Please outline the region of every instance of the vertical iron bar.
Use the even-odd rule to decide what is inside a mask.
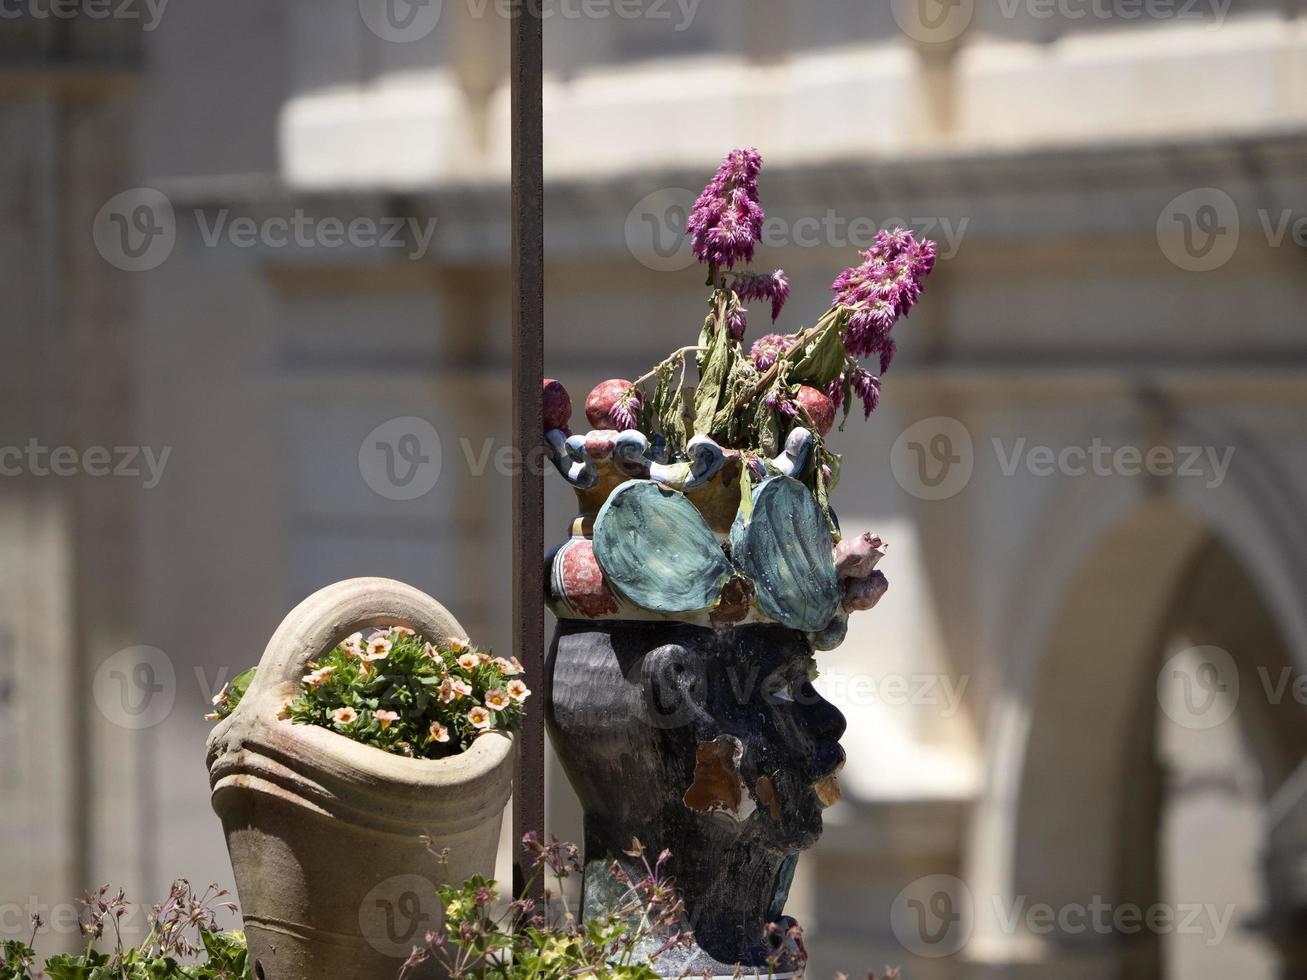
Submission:
[[[510,19],[512,160],[511,169],[513,309],[512,377],[513,436],[519,463],[513,482],[513,617],[514,651],[540,694],[525,717],[521,732],[518,775],[514,790],[513,814],[515,894],[521,894],[529,875],[520,847],[521,836],[532,829],[544,833],[544,731],[542,710],[544,681],[543,492],[543,411],[542,406],[544,293],[544,248],[542,77],[542,22],[539,4],[518,2]],[[532,890],[537,901],[543,896],[542,880]]]

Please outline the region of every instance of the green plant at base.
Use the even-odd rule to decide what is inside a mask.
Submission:
[[[692,933],[682,927],[684,908],[663,868],[670,855],[665,851],[651,866],[638,839],[628,854],[643,861],[646,875],[634,882],[614,864],[612,874],[625,888],[621,899],[607,912],[579,923],[568,907],[562,891],[564,880],[583,871],[577,847],[552,839],[546,844],[534,832],[524,837],[524,848],[532,855],[534,872],[522,895],[502,910],[495,882],[477,875],[460,884],[442,886],[439,891],[446,918],[441,931],[427,935],[427,944],[415,948],[399,977],[406,980],[417,966],[433,959],[456,980],[551,980],[562,977],[611,978],[615,980],[660,980],[653,963],[671,948],[692,945]],[[547,870],[559,886],[561,913],[553,908],[551,892],[547,891],[543,909],[527,896],[538,876]]]
[[[29,943],[10,941],[3,944],[0,962],[0,980],[34,980],[41,975],[52,980],[253,980],[247,968],[247,952],[243,932],[217,930],[216,914],[219,909],[235,910],[234,904],[223,900],[227,893],[213,884],[202,894],[196,894],[184,878],[174,882],[167,900],[152,907],[147,915],[151,931],[139,945],[124,947],[119,924],[130,909],[122,890],[112,896],[107,885],[85,899],[87,911],[80,927],[89,940],[83,953],[59,954],[46,959],[42,973],[36,972],[35,938],[43,924],[39,915],[32,915],[33,934]],[[113,950],[106,953],[95,946],[110,928],[113,933]]]
[[[677,949],[694,949],[693,933],[686,925],[686,908],[665,870],[672,855],[665,850],[651,863],[641,842],[636,838],[625,855],[636,860],[642,872],[633,876],[615,861],[609,869],[615,897],[604,912],[579,922],[566,903],[565,881],[585,871],[577,846],[551,838],[546,844],[535,832],[525,835],[522,846],[531,859],[532,874],[520,897],[504,906],[494,881],[476,875],[457,885],[439,886],[445,921],[439,930],[427,933],[424,944],[416,947],[400,971],[399,980],[409,980],[418,968],[431,962],[453,980],[559,980],[573,976],[603,980],[658,980],[667,975],[661,958]],[[764,939],[773,951],[765,967],[748,970],[747,976],[804,976],[807,958],[800,927],[791,919],[768,926]],[[541,873],[555,879],[556,890],[545,889],[543,907],[528,897]],[[887,969],[882,980],[897,980],[898,971]],[[700,975],[687,969],[679,975],[683,980]],[[745,967],[736,967],[735,977],[745,977]]]

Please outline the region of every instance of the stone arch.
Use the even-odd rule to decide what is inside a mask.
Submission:
[[[964,953],[968,976],[1012,977],[1057,975],[1062,978],[1160,976],[1160,944],[1148,933],[1045,937],[1012,925],[1011,909],[1040,902],[1058,908],[1092,901],[1145,906],[1159,900],[1157,829],[1163,783],[1152,750],[1158,706],[1156,686],[1163,640],[1176,631],[1234,651],[1243,689],[1262,692],[1257,669],[1304,671],[1304,618],[1301,564],[1307,533],[1284,499],[1271,458],[1238,437],[1247,465],[1226,486],[1203,494],[1179,485],[1145,489],[1068,486],[1041,517],[1057,545],[1026,561],[1026,580],[1014,583],[1005,669],[986,724],[987,783],[976,803],[963,873],[975,905],[974,930]],[[1298,769],[1307,740],[1307,714],[1298,703],[1269,704],[1257,696],[1240,705],[1238,720],[1260,763],[1269,818],[1267,871],[1282,937],[1301,924],[1294,902],[1307,902],[1307,875],[1285,870],[1307,865],[1307,775]],[[1286,963],[1300,954],[1285,945]]]

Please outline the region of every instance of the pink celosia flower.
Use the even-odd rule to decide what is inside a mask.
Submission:
[[[608,411],[608,419],[614,429],[618,431],[625,431],[637,428],[639,415],[642,407],[642,393],[632,385],[629,390],[619,397]]]
[[[865,419],[878,407],[880,395],[880,379],[861,367],[842,374],[826,388],[826,393],[837,409],[842,405],[845,381],[849,380],[852,394],[863,401]]]
[[[750,350],[750,359],[759,371],[765,371],[774,365],[778,358],[788,350],[795,342],[795,337],[791,335],[774,334],[766,334],[753,344]]]
[[[382,730],[386,729],[393,723],[398,721],[399,717],[398,713],[387,710],[376,710],[375,716]]]
[[[691,237],[692,252],[698,260],[715,268],[732,269],[737,262],[752,260],[756,243],[761,240],[764,213],[758,202],[757,177],[763,161],[755,148],[741,148],[730,152],[697,200],[690,215],[687,230]]]
[[[785,395],[778,390],[772,390],[764,399],[764,404],[770,409],[774,411],[778,410],[784,416],[793,417],[798,415],[798,408],[793,399]]]
[[[929,240],[917,241],[910,230],[898,228],[878,233],[872,247],[862,254],[863,264],[845,270],[832,284],[836,305],[846,308],[847,314],[843,335],[844,345],[851,355],[857,357],[881,356],[881,374],[888,368],[894,349],[888,333],[898,318],[906,316],[921,295],[924,279],[933,269],[936,258],[936,245]]]
[[[879,378],[862,369],[858,369],[852,376],[851,389],[854,395],[860,398],[864,404],[864,418],[869,417],[879,404],[880,394],[880,382]],[[882,352],[882,359],[886,356]],[[890,341],[891,346],[894,341]]]
[[[747,330],[747,311],[741,307],[734,307],[727,315],[727,331],[731,338],[736,341],[742,340]]]
[[[767,300],[771,303],[772,322],[776,320],[790,294],[791,287],[787,277],[783,270],[778,269],[769,274],[747,272],[735,273],[733,289],[742,301]]]
[[[487,730],[491,725],[492,721],[490,712],[484,706],[475,706],[467,713],[467,718],[470,724],[477,730]]]

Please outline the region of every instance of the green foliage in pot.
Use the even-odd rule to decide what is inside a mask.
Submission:
[[[395,626],[351,635],[308,667],[309,672],[301,678],[299,694],[284,706],[281,717],[298,724],[318,725],[373,747],[404,756],[433,759],[454,755],[467,749],[475,738],[489,731],[513,731],[518,727],[530,691],[521,677],[521,665],[514,659],[498,658],[453,638],[432,642],[405,627]],[[255,676],[254,668],[237,676],[216,698],[210,720],[225,718],[235,710]]]

